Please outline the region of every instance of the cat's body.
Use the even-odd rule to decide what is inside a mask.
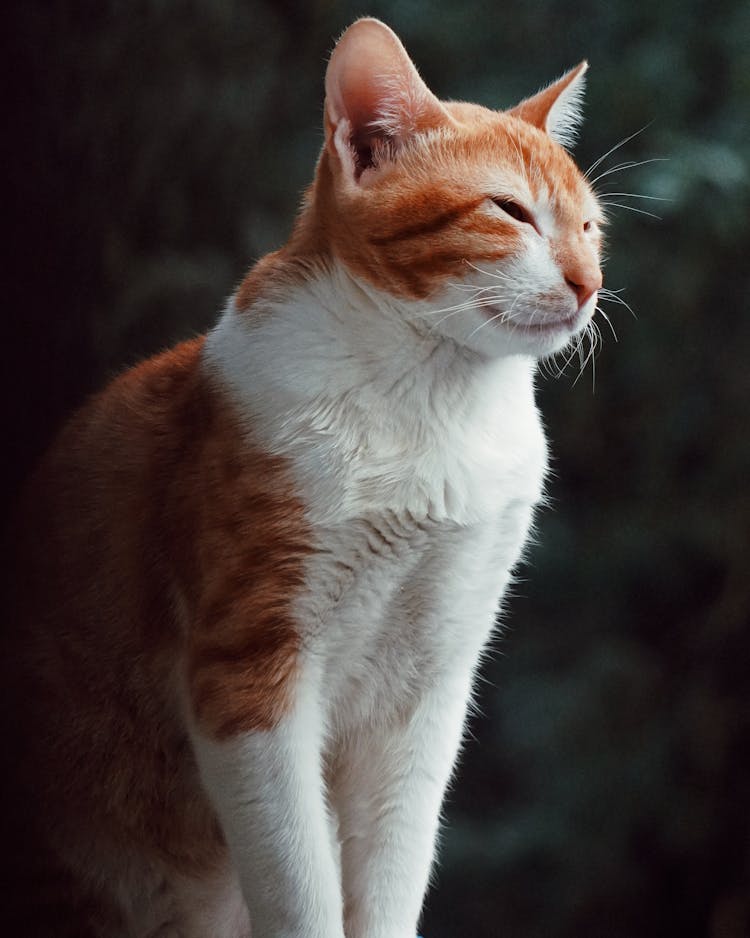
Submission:
[[[33,480],[15,537],[12,700],[23,700],[24,716],[15,726],[26,809],[19,808],[19,840],[30,846],[20,866],[37,867],[35,899],[16,893],[39,923],[29,935],[239,937],[249,934],[247,904],[254,938],[413,938],[432,858],[440,804],[458,750],[473,674],[542,492],[547,449],[533,398],[534,357],[561,348],[589,319],[601,279],[597,260],[596,203],[568,156],[547,136],[549,116],[579,78],[580,68],[511,118],[468,105],[442,105],[428,94],[392,33],[373,21],[359,21],[338,45],[327,75],[327,141],[307,203],[288,245],[251,271],[213,332],[128,371],[88,404],[66,428]],[[508,191],[513,176],[534,198],[533,228]],[[501,287],[516,277],[512,322]],[[554,246],[541,202],[558,214]]]

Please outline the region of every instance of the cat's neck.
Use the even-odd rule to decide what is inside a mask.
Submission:
[[[534,360],[518,356],[494,360],[484,359],[451,340],[407,323],[396,301],[359,282],[338,266],[330,264],[290,285],[259,292],[252,307],[238,311],[235,297],[205,344],[205,361],[210,373],[226,388],[256,441],[269,451],[291,458],[304,490],[316,489],[321,518],[347,516],[383,505],[465,521],[474,510],[468,506],[477,487],[489,490],[505,472],[524,472],[530,452],[535,466],[545,464],[545,447],[533,396]],[[452,509],[444,493],[454,492]],[[468,477],[481,466],[473,481]]]
[[[368,433],[393,432],[400,426],[412,439],[430,443],[456,423],[481,419],[486,407],[516,406],[533,399],[534,360],[521,356],[490,360],[431,329],[429,316],[416,325],[406,318],[400,301],[355,278],[342,266],[330,262],[296,282],[256,297],[252,308],[238,310],[235,296],[207,341],[207,357],[238,399],[264,411],[270,406],[279,418],[302,409],[346,406],[367,416]]]

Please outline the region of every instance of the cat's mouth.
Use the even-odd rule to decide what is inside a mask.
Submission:
[[[587,312],[585,307],[580,308],[569,316],[540,320],[525,320],[518,317],[500,315],[500,309],[487,304],[484,308],[485,313],[490,316],[490,321],[499,326],[503,326],[513,331],[525,333],[529,335],[546,336],[564,333],[572,334],[578,331],[587,317]]]
[[[581,311],[577,311],[569,317],[551,320],[543,322],[520,322],[516,321],[513,325],[531,334],[545,335],[560,332],[575,332],[580,322],[583,318]]]

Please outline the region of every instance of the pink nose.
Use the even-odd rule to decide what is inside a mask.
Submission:
[[[576,295],[578,302],[579,310],[602,285],[602,275],[600,269],[590,271],[577,271],[571,275],[565,277],[566,282]]]

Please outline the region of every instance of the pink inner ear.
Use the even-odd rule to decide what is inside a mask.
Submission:
[[[450,119],[440,103],[425,85],[395,34],[379,21],[366,19],[357,22],[344,34],[333,52],[326,75],[326,114],[334,130],[342,120],[347,120],[351,127],[350,143],[356,155],[355,173],[357,177],[374,162],[373,152],[381,145],[395,149],[411,134]]]
[[[366,47],[363,51],[350,42],[332,62],[327,77],[326,86],[331,107],[331,116],[336,124],[342,116],[358,129],[383,121],[387,114],[389,92],[392,97],[404,82],[405,77],[398,67],[400,63],[392,61],[392,56],[381,55],[375,61],[371,60],[372,49]]]
[[[334,76],[334,82],[329,97],[329,114],[336,125],[342,118],[347,120],[351,128],[349,142],[356,155],[356,175],[374,164],[373,151],[379,144],[383,145],[390,141],[397,145],[401,130],[393,120],[393,113],[389,114],[388,87],[392,94],[398,87],[392,70],[386,71],[387,65],[383,67],[382,76],[389,75],[387,84],[383,77],[379,80],[367,67],[367,63],[356,55],[356,50],[344,50],[344,59],[340,72]]]

